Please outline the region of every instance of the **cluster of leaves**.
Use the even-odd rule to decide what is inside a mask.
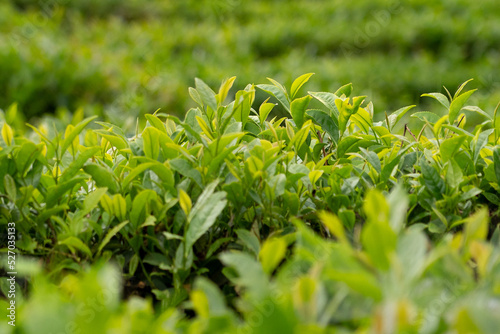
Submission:
[[[156,328],[158,332],[177,330],[275,332],[277,328],[312,332],[334,327],[345,331],[368,330],[377,333],[432,331],[442,328],[493,333],[498,305],[499,240],[498,219],[500,168],[500,116],[465,104],[475,90],[464,91],[466,82],[453,94],[426,93],[447,109],[444,117],[426,111],[411,115],[421,121],[421,130],[416,136],[404,125],[405,135],[394,133],[394,127],[414,106],[400,108],[380,122],[373,121],[373,106],[362,96],[353,96],[350,83],[333,92],[309,92],[304,97],[299,94],[312,74],[298,77],[288,89],[273,79],[269,84],[249,85],[236,93],[233,101],[226,102],[235,77],[225,80],[216,93],[199,78],[188,92],[198,106],[187,111],[184,120],[158,112],[146,115],[147,125],[129,137],[116,125],[84,117],[80,110],[62,133],[42,123],[27,136],[16,135],[16,124],[3,121],[0,157],[1,224],[16,222],[17,246],[22,255],[43,259],[42,288],[34,288],[21,314],[38,314],[37,322],[44,323],[64,309],[57,326],[76,324],[80,328]],[[160,316],[155,318],[149,303],[134,297],[122,306],[115,291],[98,306],[112,316],[90,316],[85,300],[90,292],[99,293],[110,267],[101,264],[113,261],[125,279],[124,294],[153,296]],[[485,118],[473,131],[464,130],[469,112]],[[454,297],[445,296],[438,311],[430,308],[437,294],[448,287]],[[270,99],[278,101],[289,117],[268,119],[275,105]],[[253,106],[257,88],[271,96],[255,110]],[[4,113],[4,120],[15,120],[15,107]],[[44,281],[57,280],[62,290],[58,292]],[[45,298],[55,304],[51,308],[37,304]],[[71,273],[87,272],[90,264],[96,267],[83,277]]]
[[[288,84],[298,75],[308,72],[318,73],[313,90],[330,90],[337,85],[353,81],[359,83],[359,90],[369,92],[380,112],[416,102],[420,92],[432,91],[441,86],[456,87],[467,77],[475,77],[484,94],[478,101],[484,109],[493,106],[500,99],[498,48],[500,10],[495,0],[419,1],[367,0],[353,1],[294,1],[285,5],[282,0],[245,2],[240,0],[169,1],[155,0],[58,0],[50,1],[28,0],[7,0],[0,4],[0,105],[3,109],[13,101],[17,101],[21,110],[31,117],[53,112],[58,108],[75,109],[83,104],[89,114],[104,112],[112,123],[120,126],[123,112],[136,116],[160,107],[179,116],[192,105],[185,88],[196,75],[213,85],[231,73],[238,73],[242,83],[264,80],[266,76],[273,76]]]

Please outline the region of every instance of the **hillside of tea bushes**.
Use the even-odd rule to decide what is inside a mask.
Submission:
[[[289,85],[295,77],[308,72],[317,73],[310,90],[329,91],[348,82],[356,82],[358,89],[374,101],[376,117],[404,105],[419,104],[426,110],[433,106],[418,98],[423,92],[440,91],[442,86],[456,87],[467,78],[475,78],[474,85],[481,89],[471,99],[483,109],[494,108],[500,97],[500,47],[500,7],[497,0],[404,0],[335,0],[256,0],[251,2],[239,0],[187,0],[181,1],[143,0],[5,0],[0,3],[0,106],[4,110],[13,102],[18,102],[20,111],[29,119],[61,109],[75,110],[83,105],[88,115],[97,114],[116,125],[129,129],[122,116],[124,110],[133,118],[160,108],[183,119],[185,111],[194,106],[185,88],[192,84],[192,77],[201,77],[212,86],[217,86],[221,79],[238,72],[237,89],[244,89],[246,82],[264,82],[267,75]],[[257,95],[258,104],[264,101]],[[279,105],[275,110],[284,111]]]
[[[382,121],[373,121],[374,106],[348,84],[333,92],[308,91],[307,84],[312,74],[304,74],[285,87],[271,78],[266,84],[250,84],[230,95],[235,78],[226,79],[215,91],[199,78],[189,92],[195,106],[181,118],[160,111],[145,115],[145,127],[139,120],[134,134],[94,117],[84,118],[81,109],[69,120],[42,119],[37,125],[20,125],[15,104],[1,113],[0,174],[0,243],[3,255],[7,254],[7,223],[16,223],[17,321],[15,328],[6,323],[8,299],[0,299],[1,333],[435,333],[496,333],[500,325],[500,241],[499,220],[500,146],[500,117],[497,110],[486,110],[467,104],[474,91],[465,83],[448,95],[434,93],[422,95],[443,112],[414,112],[411,105],[386,114]],[[277,104],[287,113],[287,117],[268,117]],[[262,103],[254,102],[257,90],[270,97]],[[416,122],[418,132],[404,125],[408,117]],[[5,297],[10,289],[3,276],[0,287]],[[6,256],[1,258],[5,276],[8,261]],[[474,125],[467,119],[480,119]]]

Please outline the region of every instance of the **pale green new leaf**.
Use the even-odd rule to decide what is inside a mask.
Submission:
[[[95,119],[97,118],[97,116],[93,116],[88,118],[87,118],[82,121],[76,125],[70,133],[65,138],[61,148],[61,153],[64,154],[68,148],[73,142],[76,137],[80,134],[87,125]]]
[[[143,144],[143,149],[145,156],[155,161],[158,157],[160,149],[160,144],[159,140],[160,136],[160,131],[154,127],[148,127],[142,132]]]
[[[306,109],[312,97],[308,95],[294,100],[293,100],[291,104],[291,111],[292,117],[298,129],[299,128],[300,129],[304,123],[305,119],[305,117]]]
[[[473,89],[466,92],[454,98],[450,105],[449,110],[449,117],[450,123],[454,124],[453,123],[457,117],[460,111],[465,104],[469,98],[477,89]]]
[[[290,112],[290,103],[285,91],[281,88],[274,85],[265,84],[261,84],[256,86],[262,90],[275,97],[282,105],[289,114]]]
[[[195,85],[196,89],[204,103],[208,106],[214,111],[218,110],[217,109],[217,101],[215,95],[216,95],[214,91],[204,82],[200,79],[199,78],[195,78]]]
[[[454,136],[456,137],[449,138],[445,140],[441,143],[440,149],[441,157],[444,163],[448,162],[450,159],[454,157],[456,153],[460,150],[460,148],[464,142],[467,138],[466,136]]]
[[[301,87],[307,82],[314,73],[308,73],[300,76],[296,79],[294,81],[292,84],[290,92],[290,98],[293,100]]]
[[[278,264],[282,261],[285,256],[287,248],[287,244],[283,239],[279,238],[272,238],[266,240],[262,246],[259,253],[259,259],[262,265],[264,272],[270,275],[276,268]]]

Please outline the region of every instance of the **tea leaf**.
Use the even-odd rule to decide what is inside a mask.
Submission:
[[[291,113],[294,121],[298,129],[299,128],[300,129],[304,123],[306,111],[306,109],[309,103],[312,98],[311,96],[306,96],[292,101],[291,106]]]
[[[119,186],[113,173],[106,168],[102,166],[95,164],[89,164],[82,168],[86,173],[90,174],[95,182],[97,187],[105,187],[113,194],[118,192]]]
[[[188,225],[185,237],[186,243],[186,249],[189,249],[204,233],[208,231],[227,204],[226,193],[222,191],[214,192],[217,184],[216,181],[205,188],[205,189],[196,202],[188,217],[189,224]]]
[[[61,151],[63,155],[67,150],[68,148],[88,124],[97,118],[97,116],[94,116],[87,118],[82,121],[75,126],[70,132],[68,132],[61,147]]]
[[[314,73],[307,73],[309,74],[304,74],[300,76],[296,79],[294,81],[292,84],[290,92],[290,97],[293,101],[294,100],[296,95],[301,87],[307,82]]]

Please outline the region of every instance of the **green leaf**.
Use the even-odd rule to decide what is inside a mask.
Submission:
[[[322,129],[327,132],[334,142],[337,143],[339,139],[339,131],[338,124],[335,119],[322,110],[315,109],[311,109],[306,112],[308,116],[310,116],[315,123],[321,126]]]
[[[191,248],[194,243],[205,233],[206,233],[215,222],[216,219],[225,207],[227,203],[225,191],[214,192],[218,182],[215,181],[208,185],[199,197],[188,217],[188,225],[185,237],[186,243],[186,249]]]
[[[395,111],[388,116],[389,124],[389,130],[392,131],[394,127],[407,112],[417,106],[413,105],[410,105],[399,109]]]
[[[398,183],[392,190],[387,199],[389,206],[389,223],[392,229],[397,233],[398,233],[404,228],[407,216],[409,206],[410,202],[406,191],[401,183]]]
[[[234,280],[237,285],[248,289],[249,293],[257,298],[265,295],[268,290],[268,281],[261,264],[254,259],[250,254],[239,252],[233,252],[229,253],[224,253],[219,257],[224,265],[232,267],[236,270],[238,277]]]
[[[256,86],[258,87],[258,88],[275,97],[282,105],[288,113],[291,113],[290,108],[290,103],[285,91],[281,88],[273,85],[265,84],[261,84]]]
[[[473,89],[466,92],[454,98],[450,105],[449,110],[449,118],[451,125],[454,122],[463,106],[464,106],[466,102],[469,98],[477,89]]]
[[[4,141],[7,146],[11,146],[13,142],[14,138],[14,133],[11,127],[5,122],[2,127],[1,132],[2,137]]]
[[[422,172],[422,176],[426,187],[436,198],[441,199],[446,190],[446,186],[438,171],[432,166],[423,160],[420,165]]]
[[[290,145],[295,145],[296,151],[300,150],[301,146],[305,143],[309,134],[311,130],[310,129],[312,125],[312,120],[308,120],[303,126],[293,137],[290,143]]]
[[[106,235],[99,246],[97,254],[99,255],[102,251],[103,249],[116,234],[125,226],[129,223],[129,221],[125,221],[113,227]]]
[[[379,222],[388,223],[389,219],[390,211],[387,201],[384,196],[381,192],[375,189],[371,189],[366,193],[363,205],[363,209],[367,217],[367,221],[372,221]]]
[[[374,142],[367,140],[363,139],[362,137],[352,136],[343,137],[339,144],[337,150],[337,158],[342,158],[348,153],[354,152],[360,149],[358,147],[362,147],[366,148],[374,144]]]
[[[88,118],[87,118],[82,121],[76,125],[73,129],[65,138],[61,148],[61,153],[64,154],[68,148],[73,142],[76,137],[80,134],[87,125],[95,119],[97,118],[97,116],[93,116]]]
[[[467,131],[454,125],[444,124],[443,123],[442,127],[450,130],[457,134],[466,136],[470,138],[474,138],[474,135]]]
[[[468,80],[461,84],[458,88],[453,97],[453,99],[456,99],[460,94],[463,89],[469,82],[473,81],[472,77],[471,79]]]
[[[496,147],[493,151],[493,159],[495,174],[497,179],[497,183],[499,183],[500,185],[500,147]]]
[[[92,176],[92,178],[96,183],[97,187],[107,187],[110,193],[114,194],[118,192],[119,186],[114,174],[107,168],[96,164],[89,164],[83,167],[84,171]]]
[[[112,146],[119,150],[125,149],[129,147],[129,145],[127,141],[123,138],[117,135],[116,135],[109,131],[103,130],[95,130],[94,132],[104,138],[111,143]]]
[[[17,197],[17,190],[15,182],[11,175],[7,174],[5,175],[4,176],[4,187],[5,191],[10,199],[13,201],[15,201]]]
[[[217,104],[220,105],[223,103],[227,96],[229,91],[233,85],[234,82],[236,78],[236,76],[234,76],[225,80],[224,80],[219,89],[219,91],[217,95],[216,96]]]
[[[373,124],[372,121],[370,114],[365,110],[361,108],[359,108],[356,114],[354,114],[350,117],[352,118],[355,125],[361,130],[367,134],[368,134]]]
[[[23,177],[25,176],[33,162],[34,162],[42,150],[43,144],[36,145],[30,141],[26,141],[15,155],[15,161],[18,173]]]
[[[196,117],[201,117],[202,114],[199,109],[195,109],[191,108],[186,113],[184,122],[180,124],[184,129],[187,136],[190,142],[204,143],[200,135],[202,130],[198,123]]]
[[[272,192],[272,198],[276,198],[281,196],[284,194],[285,190],[286,180],[286,176],[283,174],[278,174],[268,178],[267,183]]]
[[[222,294],[217,285],[212,282],[206,278],[201,276],[197,277],[194,283],[194,287],[195,291],[202,291],[206,297],[208,304],[208,309],[211,316],[216,317],[224,314],[228,312],[229,310],[226,305],[225,300],[225,296]]]
[[[262,103],[259,109],[259,119],[261,124],[264,124],[269,114],[276,105],[277,104],[264,102],[265,103]]]
[[[203,101],[199,93],[195,88],[191,87],[189,87],[188,90],[188,92],[191,98],[198,104],[201,109],[203,109],[204,106]]]
[[[215,95],[216,95],[214,91],[204,82],[200,79],[199,78],[195,78],[195,85],[196,89],[204,103],[208,106],[214,111],[218,110],[217,109],[217,101]]]
[[[112,203],[113,211],[113,212],[116,217],[121,221],[123,221],[126,219],[127,211],[127,206],[126,201],[123,197],[122,195],[118,194],[113,197]]]
[[[345,131],[349,120],[351,116],[357,113],[366,96],[358,96],[353,98],[353,103],[351,104],[349,103],[349,99],[342,100],[341,98],[335,100],[335,104],[339,112],[339,127],[341,136]]]
[[[346,245],[350,247],[349,241],[346,237],[344,227],[342,223],[338,217],[333,214],[323,211],[318,213],[319,218],[322,222],[335,237],[341,242]]]
[[[466,106],[462,108],[463,110],[472,111],[477,113],[483,116],[487,119],[493,121],[493,117],[490,116],[490,115],[480,108],[476,106]]]
[[[167,131],[164,123],[155,115],[150,114],[146,114],[145,116],[149,123],[156,129],[163,133],[167,134]]]
[[[78,184],[83,183],[87,180],[87,177],[77,177],[68,181],[57,184],[52,186],[47,189],[47,195],[45,200],[47,208],[53,207],[57,202],[59,200],[63,197],[63,195],[74,187]]]
[[[449,160],[455,156],[464,142],[467,138],[466,136],[456,136],[445,140],[441,143],[440,150],[441,157],[444,163],[448,162]]]
[[[145,189],[138,194],[134,199],[132,203],[132,208],[129,214],[130,218],[130,222],[132,226],[136,229],[143,223],[146,217],[146,214],[149,209],[149,205],[152,201],[157,199],[158,195],[155,191],[149,189]]]
[[[139,256],[136,254],[134,254],[130,260],[129,265],[129,275],[133,276],[135,273],[137,269],[139,262]]]
[[[399,151],[397,156],[383,166],[381,176],[381,180],[386,183],[389,179],[395,167],[395,166],[399,164],[399,162],[406,152],[415,145],[417,144],[416,142],[409,145],[408,145],[403,149]]]
[[[262,265],[263,271],[269,275],[271,275],[276,268],[278,264],[282,261],[286,254],[287,246],[286,242],[281,238],[270,238],[265,241],[259,253],[259,259]]]
[[[442,117],[434,113],[425,111],[423,112],[417,112],[412,114],[411,117],[416,118],[417,118],[422,121],[425,122],[427,121],[432,124],[436,123]]]
[[[344,95],[347,97],[349,97],[351,95],[353,87],[351,82],[348,84],[344,85],[339,88],[334,94],[335,95],[340,97],[340,96]]]
[[[493,133],[494,129],[491,129],[480,132],[477,133],[474,141],[473,160],[474,164],[476,164],[480,156],[480,153],[483,148],[488,144],[489,136]]]
[[[198,124],[202,131],[209,139],[214,140],[214,134],[211,128],[204,118],[199,116],[196,116],[196,121],[197,119]]]
[[[183,189],[179,189],[179,203],[186,216],[188,216],[191,210],[192,206],[192,202],[189,196]]]
[[[79,211],[80,216],[81,215],[86,215],[92,211],[98,204],[101,199],[108,189],[106,188],[100,188],[96,189],[92,192],[88,194],[83,202],[83,207],[81,211]]]
[[[159,153],[160,149],[160,145],[159,140],[161,132],[157,129],[153,127],[146,127],[142,133],[143,143],[143,149],[145,156],[153,160],[157,160]]]
[[[381,174],[381,170],[382,170],[380,159],[376,153],[372,151],[369,151],[365,149],[360,147],[360,151],[361,151],[363,155],[370,164],[377,172],[379,174]]]
[[[483,207],[471,216],[466,219],[464,244],[466,248],[472,241],[477,240],[484,241],[487,237],[489,225],[489,215],[488,208]]]
[[[255,91],[253,88],[249,91],[237,91],[235,102],[231,116],[233,116],[235,120],[242,123],[242,128],[244,128],[250,114],[251,108],[255,95]],[[230,118],[231,117],[227,117],[221,128],[221,132],[223,132],[229,124]]]
[[[229,237],[225,238],[221,238],[214,241],[210,246],[205,256],[205,259],[209,259],[216,251],[218,251],[223,244],[228,243],[233,241],[233,238]]]
[[[300,76],[296,79],[294,81],[292,84],[290,92],[290,98],[293,100],[301,87],[307,82],[314,73],[307,73],[309,74],[304,74]]]
[[[157,162],[151,162],[149,163],[144,163],[140,164],[131,171],[125,178],[122,182],[122,189],[126,189],[130,182],[132,182],[135,178],[146,170],[151,168],[155,166],[162,165],[161,163]]]
[[[460,167],[455,160],[456,159],[451,158],[448,162],[448,164],[446,172],[446,181],[450,187],[454,189],[458,187],[463,180],[463,175],[462,171]]]
[[[58,245],[63,245],[67,246],[73,253],[75,248],[79,250],[90,257],[91,259],[92,255],[92,254],[90,250],[87,245],[83,243],[80,239],[74,236],[71,236],[61,241],[58,242]]]
[[[255,234],[250,231],[243,229],[239,229],[235,231],[242,244],[255,254],[257,257],[260,251],[260,244],[258,239]]]
[[[444,95],[440,93],[429,93],[427,94],[423,94],[420,96],[425,97],[430,97],[435,99],[436,100],[448,110],[450,105],[450,103],[447,97]]]
[[[61,176],[59,180],[61,182],[65,182],[69,180],[77,174],[78,172],[89,159],[95,155],[100,151],[100,147],[91,147],[80,152],[77,158],[63,171]]]
[[[299,128],[300,129],[304,123],[305,117],[306,109],[312,97],[308,95],[301,98],[295,99],[291,104],[291,111],[292,117],[298,129]]]
[[[327,92],[308,92],[309,94],[319,101],[328,108],[333,118],[338,121],[339,116],[339,112],[335,103],[335,100],[339,97],[335,95],[335,94]]]
[[[389,225],[387,221],[383,221],[369,220],[365,225],[361,233],[361,240],[362,244],[373,264],[378,268],[382,270],[388,270],[390,266],[390,260],[391,256],[395,251],[397,243],[397,237],[395,232]]]

